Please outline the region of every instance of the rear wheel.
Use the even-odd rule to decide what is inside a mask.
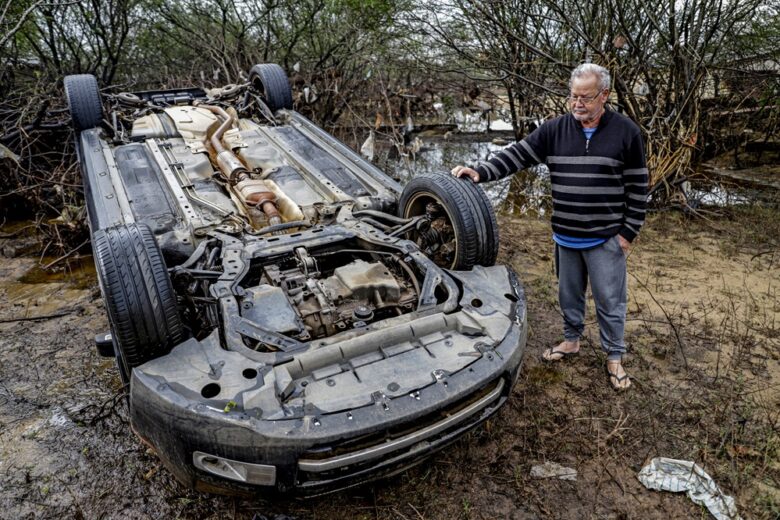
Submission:
[[[257,64],[250,69],[249,78],[250,83],[254,88],[260,92],[265,102],[273,113],[280,109],[292,109],[293,105],[291,88],[288,77],[282,68],[278,64]]]
[[[495,264],[498,248],[498,229],[495,214],[490,203],[482,189],[466,178],[456,178],[450,175],[426,173],[416,176],[404,188],[399,201],[399,216],[406,218],[427,214],[430,219],[422,222],[412,234],[411,238],[439,266],[450,269],[467,270],[476,265],[489,266]]]
[[[88,74],[66,76],[63,81],[64,88],[73,126],[78,132],[98,126],[103,118],[103,109],[100,94],[95,76]]]
[[[105,300],[112,332],[117,362],[123,382],[128,382],[133,368],[165,354],[182,339],[183,329],[177,309],[175,296],[165,264],[153,234],[146,224],[130,224],[97,231],[92,239],[100,285]]]

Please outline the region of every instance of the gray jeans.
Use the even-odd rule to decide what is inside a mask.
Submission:
[[[586,306],[585,298],[588,279],[590,280],[600,331],[601,346],[608,356],[608,360],[619,360],[625,352],[624,331],[627,298],[626,279],[626,259],[616,235],[603,244],[592,249],[580,250],[563,247],[556,244],[556,270],[559,281],[559,300],[564,319],[564,336],[567,341],[574,341],[579,339],[583,332]]]

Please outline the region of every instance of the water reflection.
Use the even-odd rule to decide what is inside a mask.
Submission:
[[[510,122],[506,119],[501,117],[505,114],[498,113],[497,116],[487,114],[483,112],[473,112],[460,110],[454,112],[451,117],[451,121],[457,125],[459,132],[477,134],[486,132],[489,124],[491,131],[502,131],[511,132],[513,128]]]
[[[376,165],[398,181],[404,184],[417,174],[428,172],[448,172],[457,164],[472,166],[488,159],[492,154],[505,148],[507,144],[497,144],[491,141],[475,141],[485,135],[454,134],[448,138],[441,136],[422,137],[422,146],[417,153],[400,154],[386,141],[379,143]],[[516,216],[548,216],[552,209],[551,188],[549,171],[544,164],[499,181],[482,185],[497,212],[507,213]],[[762,199],[760,195],[747,189],[734,186],[726,186],[710,180],[695,178],[692,183],[686,183],[685,190],[691,207],[710,206],[724,206],[750,204]]]
[[[450,140],[442,138],[428,139],[418,153],[400,157],[390,146],[383,146],[376,162],[379,167],[395,179],[404,184],[417,174],[428,172],[448,172],[456,165],[475,165],[489,158],[493,152],[502,150],[506,145],[501,145],[490,142],[477,142],[469,140]],[[497,211],[518,215],[541,216],[547,214],[551,209],[550,180],[547,166],[542,165],[503,180],[482,185],[489,198]]]

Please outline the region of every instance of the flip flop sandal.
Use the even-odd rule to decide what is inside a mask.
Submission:
[[[605,367],[611,385],[615,391],[623,391],[628,389],[631,385],[631,381],[628,374],[626,374],[622,377],[617,375],[617,373],[610,371],[608,367]],[[624,380],[628,380],[628,383],[625,387],[615,386],[621,384]],[[611,382],[613,377],[617,383]]]
[[[545,362],[555,362],[560,361],[566,358],[578,355],[580,351],[572,352],[567,352],[556,350],[552,347],[545,349],[542,355],[542,360]],[[554,355],[558,354],[561,356],[553,359],[549,359],[549,355],[550,356]],[[548,357],[544,357],[546,353]]]

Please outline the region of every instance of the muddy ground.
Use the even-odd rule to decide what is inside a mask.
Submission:
[[[180,486],[130,431],[118,376],[112,361],[98,357],[92,343],[94,335],[108,328],[89,256],[83,261],[59,261],[54,268],[68,267],[67,273],[42,273],[38,257],[0,258],[0,518],[275,518],[315,519],[674,518],[707,518],[709,514],[682,495],[648,491],[636,479],[637,472],[651,457],[664,456],[697,461],[730,493],[745,518],[780,518],[780,215],[777,210],[748,207],[707,213],[693,220],[673,211],[652,216],[629,258],[630,298],[627,339],[631,353],[625,364],[635,383],[628,393],[617,394],[607,385],[596,325],[590,321],[580,357],[550,367],[538,361],[542,350],[561,339],[548,221],[502,217],[500,261],[515,266],[527,288],[530,334],[524,370],[508,404],[496,418],[422,465],[394,478],[328,496],[308,500],[252,501],[198,494]],[[577,481],[530,478],[531,466],[550,460],[578,470]],[[12,254],[24,249],[22,234],[0,242]]]

